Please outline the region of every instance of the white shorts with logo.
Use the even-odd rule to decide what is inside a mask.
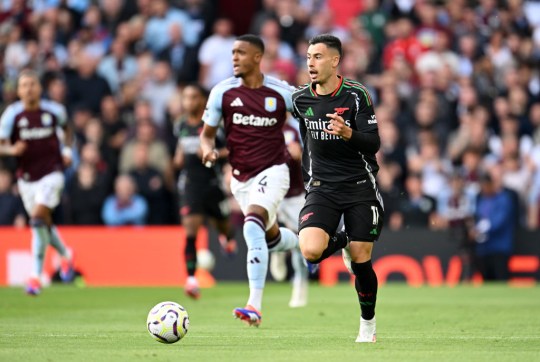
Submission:
[[[296,196],[288,197],[284,198],[279,207],[278,212],[278,221],[294,232],[297,232],[298,226],[298,220],[300,212],[304,206],[305,200],[305,194],[303,193]]]
[[[61,195],[65,182],[63,173],[58,170],[47,175],[36,181],[26,181],[22,179],[18,179],[18,186],[24,206],[28,214],[31,214],[32,210],[38,205],[43,205],[51,209],[53,209],[60,204]]]
[[[262,207],[267,210],[269,220],[266,226],[266,230],[270,229],[277,219],[277,211],[281,202],[288,191],[289,187],[289,170],[287,164],[283,164],[273,166],[261,172],[245,182],[241,182],[233,177],[231,181],[231,191],[245,216],[249,205],[257,205]]]

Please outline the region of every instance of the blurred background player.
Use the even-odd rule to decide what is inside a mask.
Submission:
[[[73,277],[73,270],[71,266],[71,256],[53,223],[52,212],[58,206],[64,186],[64,165],[71,163],[71,150],[67,145],[71,144],[71,137],[64,107],[56,102],[41,100],[42,88],[38,76],[31,71],[25,70],[19,76],[16,90],[20,100],[10,105],[4,112],[0,120],[0,155],[17,157],[18,165],[17,173],[18,185],[24,206],[30,218],[30,225],[32,229],[32,253],[34,260],[34,266],[26,288],[27,294],[36,295],[41,291],[41,278],[47,245],[51,244],[61,256],[61,268],[60,275],[63,281],[70,281]],[[65,138],[63,147],[59,134]]]
[[[516,199],[510,190],[503,187],[500,167],[495,166],[480,176],[480,192],[477,197],[474,217],[475,225],[470,233],[477,243],[475,251],[476,257],[475,263],[485,281],[503,281],[509,279],[509,270],[508,263],[514,247],[514,234],[516,226]]]
[[[284,125],[283,132],[288,151],[291,157],[288,163],[290,179],[290,186],[288,191],[280,205],[278,211],[278,221],[285,226],[296,233],[298,233],[298,217],[304,203],[305,196],[301,165],[302,151],[302,147],[299,130],[297,129],[298,122],[290,116],[288,122]],[[308,292],[308,270],[305,266],[303,257],[301,253],[298,249],[293,249],[290,253],[294,273],[292,277],[293,289],[293,294],[289,303],[289,307],[302,307],[307,304]],[[287,265],[287,257],[289,253],[285,252],[275,252],[271,254],[270,269],[272,275],[277,281],[284,281],[288,274]]]
[[[284,142],[283,127],[287,119],[287,111],[291,111],[291,87],[278,79],[261,74],[260,64],[264,53],[264,44],[259,37],[252,35],[242,35],[233,43],[232,56],[234,76],[221,82],[212,89],[203,119],[205,123],[201,137],[201,144],[203,152],[203,163],[214,164],[220,154],[215,148],[215,140],[219,123],[223,117],[230,163],[232,167],[231,191],[240,206],[245,217],[243,229],[244,238],[248,247],[247,265],[250,293],[246,307],[233,309],[234,316],[250,325],[259,326],[261,322],[261,312],[263,292],[268,268],[268,252],[289,250],[298,248],[298,236],[289,229],[278,226],[276,216],[279,205],[289,189],[289,170],[287,163],[289,156]]]
[[[202,120],[207,98],[207,91],[198,84],[189,84],[182,90],[182,108],[184,115],[178,125],[177,134],[178,142],[174,160],[175,166],[181,170],[178,182],[178,186],[181,199],[181,210],[182,223],[186,233],[186,240],[184,253],[188,276],[184,290],[187,295],[196,299],[200,297],[199,285],[195,277],[195,271],[197,266],[196,239],[199,228],[204,222],[206,216],[210,217],[215,224],[220,234],[219,238],[221,246],[226,255],[231,256],[236,253],[236,242],[234,238],[234,232],[229,223],[229,210],[228,201],[222,188],[221,172],[218,166],[208,168],[203,165],[201,161],[200,135],[204,124]],[[220,159],[226,159],[228,152],[226,148],[220,147],[218,151]]]

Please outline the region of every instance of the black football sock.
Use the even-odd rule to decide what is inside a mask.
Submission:
[[[376,273],[374,272],[371,261],[370,259],[369,261],[362,263],[351,262],[351,267],[356,277],[355,284],[355,288],[357,292],[360,305],[362,318],[366,320],[370,320],[374,317],[378,284]]]
[[[327,247],[323,252],[320,258],[313,262],[311,262],[315,264],[319,263],[325,259],[332,255],[337,251],[345,247],[348,243],[348,239],[344,231],[340,231],[330,238]]]
[[[185,253],[185,260],[187,268],[188,276],[194,276],[195,274],[196,267],[197,261],[196,249],[195,245],[196,237],[194,236],[188,236],[186,240]]]

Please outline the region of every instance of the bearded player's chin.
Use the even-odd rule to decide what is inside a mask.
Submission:
[[[235,73],[232,75],[236,78],[243,78],[243,73]]]

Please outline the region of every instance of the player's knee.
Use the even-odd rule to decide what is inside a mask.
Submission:
[[[29,225],[32,227],[46,227],[47,225],[47,223],[45,219],[37,217],[31,217],[29,221]]]
[[[306,260],[313,263],[314,262],[320,261],[320,259],[322,255],[323,250],[322,250],[318,247],[315,245],[300,242],[300,249],[303,256]]]

